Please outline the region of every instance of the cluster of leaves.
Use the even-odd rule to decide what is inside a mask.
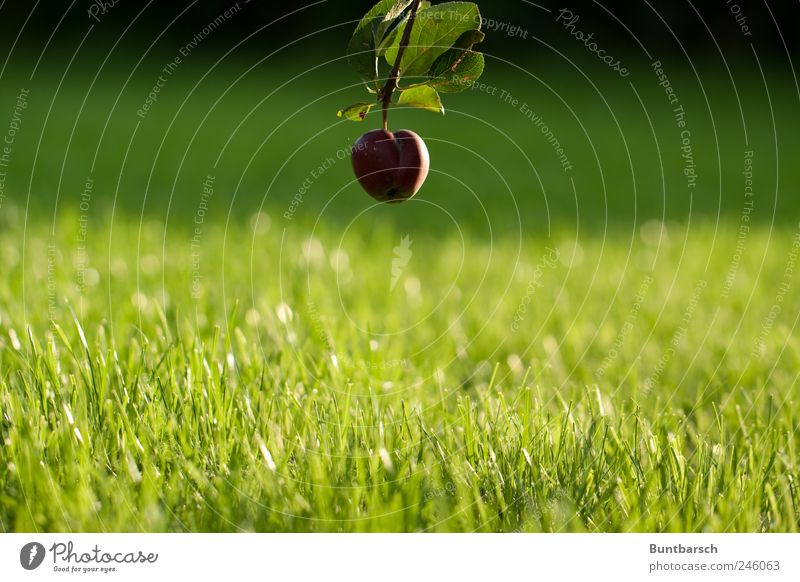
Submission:
[[[408,44],[400,57],[399,76],[404,82],[398,86],[399,104],[445,113],[439,93],[456,93],[468,89],[482,74],[484,67],[484,56],[472,49],[474,45],[483,41],[485,35],[481,30],[482,19],[477,5],[470,2],[449,2],[433,5],[429,2],[421,2],[412,27]],[[371,93],[378,94],[382,86],[381,68],[394,68],[401,51],[401,42],[406,28],[409,24],[412,0],[382,0],[367,13],[356,28],[347,48],[348,63],[358,72]],[[363,120],[376,102],[361,102],[341,110],[338,116],[357,121]]]

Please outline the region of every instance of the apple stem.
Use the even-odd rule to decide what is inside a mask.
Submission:
[[[421,0],[414,0],[411,6],[408,22],[405,28],[398,50],[397,56],[393,67],[386,83],[378,94],[378,101],[382,103],[383,121],[383,129],[388,131],[388,110],[391,104],[392,97],[394,92],[398,87],[400,72],[400,67],[403,55],[410,41],[411,34]]]

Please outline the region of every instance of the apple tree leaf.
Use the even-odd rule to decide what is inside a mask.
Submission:
[[[455,52],[451,50],[436,61],[429,74],[430,78],[428,84],[440,92],[447,93],[457,93],[469,89],[476,80],[482,75],[485,64],[484,56],[481,52],[467,51],[461,51]]]
[[[398,102],[399,105],[421,108],[432,112],[444,114],[444,108],[442,104],[441,99],[437,91],[431,87],[423,85],[417,87],[406,89],[400,95]]]
[[[400,23],[399,18],[405,10],[413,2],[408,0],[394,0],[393,4],[382,17],[380,20],[374,21],[373,28],[373,35],[375,46],[379,46],[391,29],[396,28]],[[386,4],[385,1],[379,4]]]
[[[429,84],[441,92],[448,93],[456,93],[466,90],[482,75],[485,64],[484,55],[471,49],[474,45],[483,41],[485,37],[484,33],[476,29],[465,32],[456,42],[453,47],[438,58],[428,72]]]
[[[358,73],[371,91],[376,92],[379,88],[377,62],[377,48],[383,41],[393,22],[399,18],[403,11],[411,4],[412,0],[381,0],[360,21],[348,45],[346,53],[348,62]]]
[[[366,116],[375,105],[375,103],[367,103],[363,102],[361,103],[357,103],[338,111],[337,116],[340,118],[344,118],[353,121],[363,121]]]
[[[399,46],[398,35],[402,34],[411,12],[406,12],[401,18],[397,18],[394,22],[388,24],[392,26],[384,29],[382,40],[376,42],[377,49],[376,54],[378,59],[385,57],[386,51],[397,41]],[[419,9],[420,11],[428,8],[432,5],[430,1],[421,1]],[[376,34],[376,39],[378,38]]]
[[[438,58],[445,53],[467,32],[481,29],[481,16],[477,5],[470,2],[446,2],[441,4],[433,5],[418,12],[411,34],[408,46],[402,56],[400,67],[401,74],[405,76],[425,76]],[[398,32],[394,36],[393,42],[386,51],[385,57],[389,65],[393,66],[399,53],[399,49],[403,35]],[[404,30],[408,22],[399,27]]]

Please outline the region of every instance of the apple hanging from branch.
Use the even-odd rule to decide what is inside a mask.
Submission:
[[[374,198],[382,202],[403,202],[413,197],[423,185],[430,167],[430,157],[425,143],[415,132],[408,130],[389,132],[388,115],[395,93],[399,94],[397,105],[421,108],[444,114],[440,93],[454,93],[466,90],[482,75],[485,57],[472,48],[484,39],[481,27],[482,19],[477,5],[470,2],[447,2],[434,5],[422,0],[382,0],[371,9],[359,23],[347,49],[348,63],[359,73],[369,92],[377,96],[376,101],[357,103],[338,112],[339,117],[362,122],[376,104],[381,104],[383,128],[365,133],[353,146],[351,155],[354,172],[363,189]],[[381,64],[384,59],[390,69],[382,84],[380,75]]]

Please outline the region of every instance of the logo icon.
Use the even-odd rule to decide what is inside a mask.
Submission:
[[[408,266],[413,255],[411,248],[413,244],[411,237],[407,235],[401,239],[400,245],[394,248],[394,257],[392,261],[392,269],[391,290],[393,291],[402,277],[404,270]]]
[[[23,568],[27,570],[33,570],[39,567],[44,560],[46,552],[44,546],[41,544],[34,541],[23,546],[20,553],[20,562]]]

